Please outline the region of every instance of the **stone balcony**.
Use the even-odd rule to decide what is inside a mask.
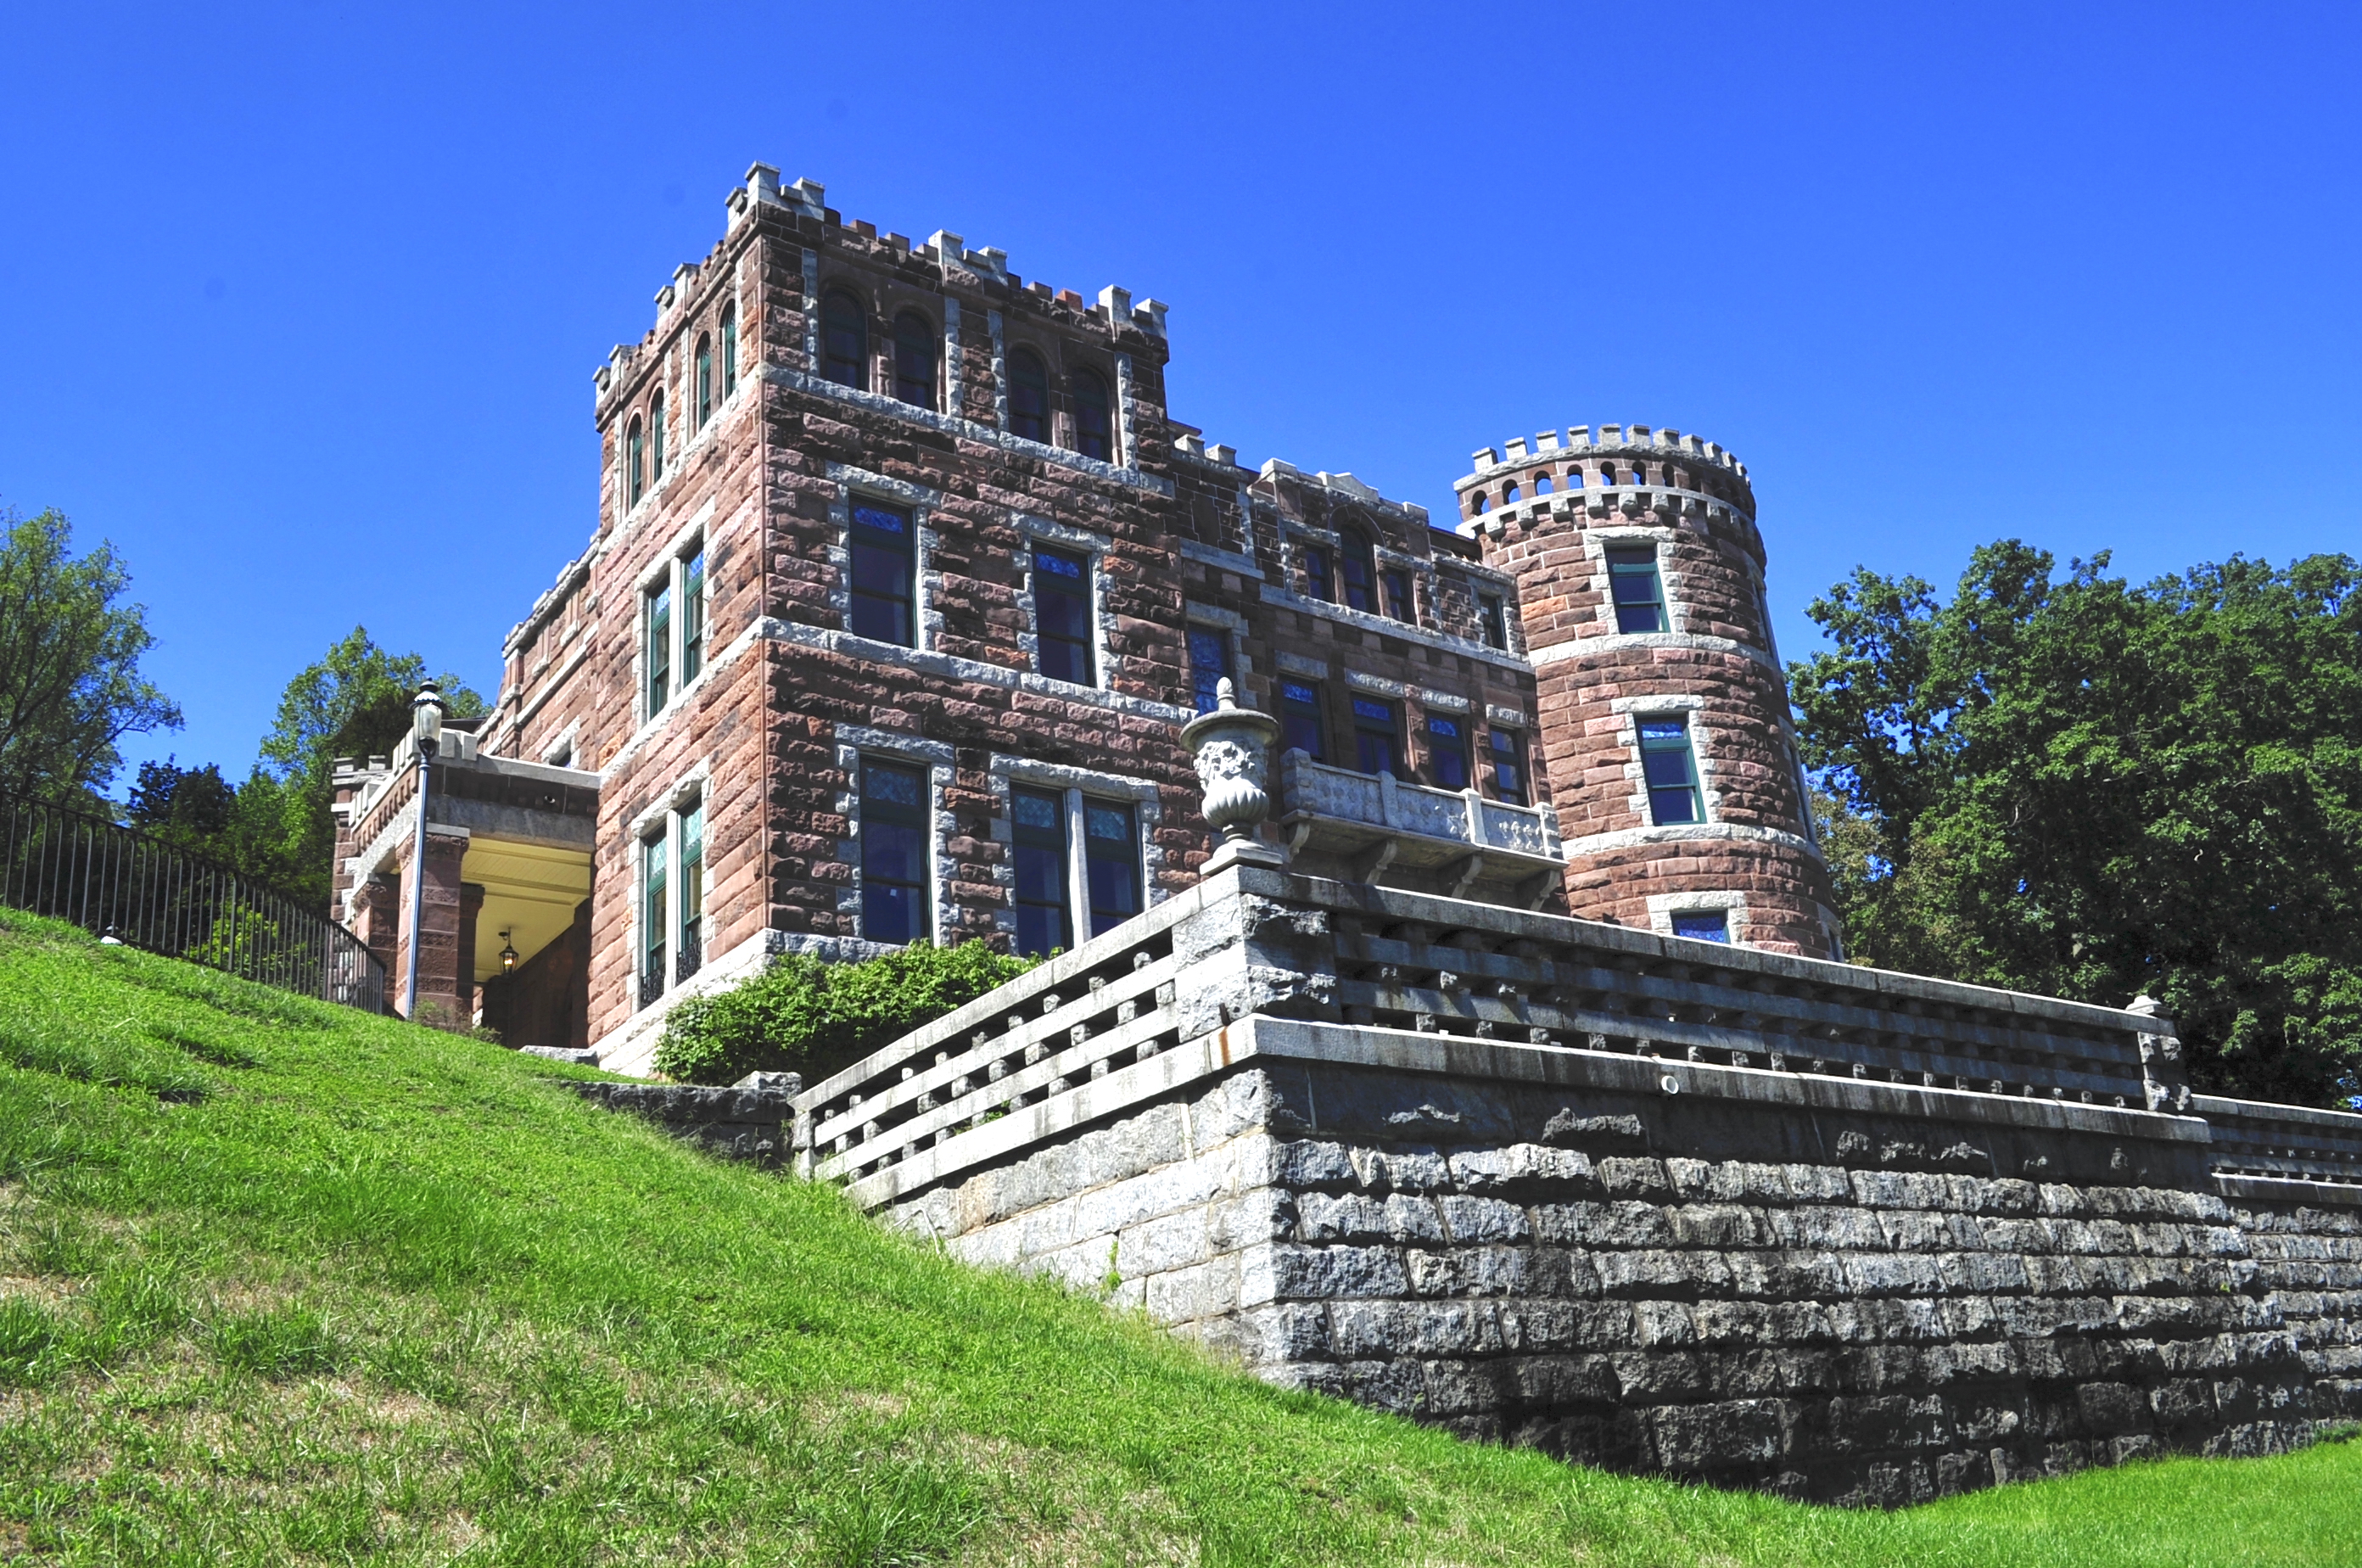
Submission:
[[[1277,821],[1287,839],[1293,864],[1315,875],[1526,908],[1535,908],[1561,881],[1565,866],[1553,810],[1485,800],[1476,789],[1455,792],[1316,763],[1300,749],[1282,757]]]

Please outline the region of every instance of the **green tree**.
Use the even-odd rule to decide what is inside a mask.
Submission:
[[[2201,1083],[2228,1092],[2329,1105],[2362,1090],[2362,565],[2345,556],[2308,557],[2283,571],[2241,557],[2136,587],[2106,574],[2106,556],[2057,575],[2051,556],[2014,540],[1978,548],[1948,602],[1920,580],[1859,572],[1810,607],[1834,646],[1789,671],[1806,759],[1829,787],[1821,818],[1853,955],[1864,962],[2119,1005],[2139,992],[2157,997],[2180,1022]]]
[[[142,605],[121,602],[129,583],[128,571],[104,540],[83,558],[72,554],[70,524],[53,508],[31,518],[0,512],[0,789],[82,802],[94,801],[120,767],[119,740],[126,734],[180,727],[181,711],[141,675],[138,660],[153,645]]]

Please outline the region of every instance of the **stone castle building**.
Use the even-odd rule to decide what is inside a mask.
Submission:
[[[1749,473],[1718,446],[1659,427],[1580,426],[1478,451],[1448,528],[1345,474],[1239,464],[1167,411],[1165,306],[1109,287],[1094,302],[1018,277],[999,250],[877,232],[758,164],[732,197],[722,241],[658,293],[656,326],[596,372],[602,481],[597,532],[509,635],[499,701],[433,759],[419,952],[400,937],[416,814],[414,754],[339,767],[341,913],[435,1010],[645,1076],[668,1009],[789,951],[855,957],[920,939],[981,938],[1053,960],[816,1085],[739,1092],[609,1086],[612,1097],[720,1096],[791,1143],[795,1168],[970,1261],[1052,1274],[1235,1355],[1264,1376],[1591,1463],[1880,1505],[2154,1453],[2268,1453],[2362,1412],[2362,1116],[2193,1095],[2170,1019],[1844,965],[1771,632]]]
[[[1209,846],[1178,731],[1224,678],[1285,725],[1283,834],[1299,867],[1825,956],[1838,942],[1790,734],[1746,468],[1714,443],[1647,425],[1584,427],[1478,453],[1452,527],[1352,478],[1271,461],[1252,471],[1166,408],[1166,306],[1110,286],[1093,302],[1013,273],[1005,254],[941,231],[918,243],[826,207],[822,188],[757,165],[732,197],[721,242],[657,293],[656,326],[596,372],[602,474],[597,533],[509,635],[498,702],[435,762],[419,988],[446,1016],[480,1016],[513,1043],[594,1047],[607,1066],[644,1073],[669,1002],[794,950],[855,956],[913,939],[985,938],[1032,953],[1070,947],[1191,885]],[[341,913],[388,959],[399,988],[415,758],[395,756],[339,772]]]

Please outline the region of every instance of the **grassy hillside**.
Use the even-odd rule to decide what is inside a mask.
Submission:
[[[2362,1562],[2362,1443],[2260,1462],[2160,1463],[1975,1496],[1893,1516],[1838,1513],[1576,1471],[1534,1455],[1465,1445],[1355,1408],[1265,1388],[1084,1298],[958,1266],[871,1226],[828,1190],[718,1163],[546,1086],[549,1064],[249,986],[19,917],[0,917],[0,1546],[10,1561],[125,1563],[1054,1562],[2062,1564]]]

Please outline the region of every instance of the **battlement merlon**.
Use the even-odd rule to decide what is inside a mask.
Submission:
[[[1590,458],[1635,455],[1710,464],[1746,481],[1748,467],[1717,443],[1667,427],[1609,424],[1597,426],[1573,425],[1563,433],[1551,429],[1533,436],[1511,436],[1499,451],[1488,447],[1472,452],[1472,472],[1453,482],[1456,491],[1463,491],[1527,469]]]

